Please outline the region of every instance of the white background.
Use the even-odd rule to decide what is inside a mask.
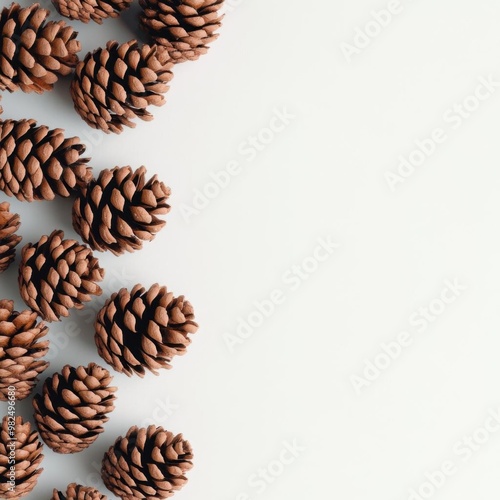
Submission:
[[[174,369],[143,379],[115,375],[118,399],[105,432],[91,448],[77,455],[60,456],[45,447],[44,472],[29,499],[49,499],[53,486],[62,489],[75,480],[104,489],[95,472],[105,450],[132,425],[154,422],[191,440],[196,461],[185,489],[175,495],[180,499],[249,500],[321,498],[408,500],[412,488],[423,498],[446,500],[489,499],[499,497],[500,433],[490,417],[500,408],[500,283],[500,150],[500,86],[459,124],[453,105],[464,102],[475,107],[474,93],[482,78],[500,82],[500,5],[497,1],[403,0],[385,28],[369,25],[375,36],[348,61],[342,50],[388,2],[360,1],[233,0],[218,40],[205,58],[177,66],[165,107],[152,109],[156,120],[114,137],[91,131],[73,110],[66,78],[47,95],[3,95],[4,118],[31,118],[81,137],[88,145],[95,171],[118,165],[145,166],[173,188],[167,227],[141,252],[120,257],[98,254],[106,273],[103,297],[89,306],[97,311],[105,297],[125,285],[162,283],[192,301],[200,327],[186,356],[174,360]],[[66,365],[98,361],[89,314],[73,313],[70,318],[51,326],[52,351],[48,376]],[[60,227],[71,238],[71,201],[21,203],[14,200],[11,207],[21,215],[24,244]],[[138,36],[134,8],[120,19],[89,26],[75,23],[83,46],[82,55],[113,38],[123,42]],[[385,173],[397,171],[400,155],[407,156],[438,127],[448,138],[392,191]],[[238,327],[275,288],[286,298],[264,322],[231,350],[226,341]],[[211,174],[224,170],[229,162],[238,162],[240,173],[194,217],[182,216],[198,190],[210,190]],[[296,288],[283,275],[313,254],[319,238],[332,238],[340,247]],[[270,137],[265,130],[278,109],[295,116],[261,151],[248,152],[250,136]],[[24,308],[16,287],[17,261],[0,279],[1,297],[15,299],[17,308]],[[381,346],[395,340],[404,331],[413,342],[388,363]],[[446,280],[458,282],[465,290],[443,309],[439,299]],[[285,441],[304,448],[293,462],[282,466],[278,463]],[[431,305],[441,313],[416,324],[419,308]],[[431,486],[426,476],[441,468],[444,461],[453,472],[448,476],[433,474],[440,487]],[[31,420],[31,400],[18,404],[18,412]],[[366,367],[375,361],[388,367],[365,376]],[[255,480],[267,468],[271,482]]]

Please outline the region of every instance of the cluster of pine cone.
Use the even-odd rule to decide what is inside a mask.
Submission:
[[[47,21],[50,12],[36,4],[24,9],[15,3],[0,12],[0,25],[2,37],[0,76],[0,90],[42,93],[51,89],[60,76],[65,76],[74,71],[71,89],[75,110],[90,126],[108,133],[120,133],[124,126],[135,127],[134,119],[151,120],[154,116],[146,109],[150,106],[162,106],[165,102],[164,95],[173,76],[172,69],[175,63],[195,60],[207,52],[209,44],[217,38],[222,18],[220,10],[224,0],[140,0],[141,11],[138,22],[151,42],[143,45],[134,40],[121,44],[111,40],[106,46],[89,53],[80,62],[78,55],[81,47],[74,29],[63,21]],[[132,0],[51,0],[61,16],[80,21],[102,23],[104,19],[117,16],[132,4]]]
[[[79,138],[65,136],[63,129],[51,129],[28,119],[0,121],[0,190],[9,196],[28,202],[73,196],[72,225],[83,242],[66,238],[60,229],[22,247],[18,275],[20,294],[28,309],[17,312],[12,300],[0,300],[0,401],[9,401],[13,394],[18,401],[29,396],[49,363],[43,359],[49,348],[47,323],[58,321],[102,293],[99,283],[105,275],[93,251],[109,251],[116,255],[139,250],[166,225],[162,217],[169,212],[170,189],[155,176],[148,178],[145,166],[134,170],[129,166],[104,169],[95,177]],[[106,132],[121,132],[124,126],[133,127],[135,117],[151,121],[150,105],[162,106],[175,63],[194,60],[206,53],[221,23],[220,9],[224,0],[139,0],[141,8],[139,23],[151,39],[151,44],[109,42],[79,61],[77,33],[63,21],[46,21],[50,12],[35,4],[25,9],[14,3],[0,12],[1,44],[0,90],[42,93],[51,89],[59,77],[75,72],[70,88],[76,111],[90,126]],[[0,422],[0,498],[20,498],[33,490],[41,472],[43,442],[55,452],[67,454],[85,450],[99,437],[114,407],[116,389],[109,371],[93,362],[87,366],[64,366],[61,371],[47,378],[33,400],[34,414],[37,430],[19,416],[7,415]],[[116,371],[143,377],[147,371],[157,374],[159,369],[170,368],[173,356],[184,354],[197,328],[193,308],[183,295],[175,297],[166,287],[155,284],[148,289],[139,284],[113,293],[95,317],[95,339],[98,355]],[[102,480],[113,493],[124,499],[168,498],[188,481],[185,474],[192,467],[193,449],[184,438],[155,425],[145,428],[131,427],[124,437],[119,436],[102,458]],[[52,0],[59,14],[74,20],[100,22],[116,16],[131,5],[132,0]],[[9,202],[0,202],[0,274],[14,261],[19,241],[20,216],[11,212]],[[93,487],[71,483],[64,492],[54,489],[52,499],[96,500],[107,498]],[[15,488],[11,482],[12,459],[15,467]],[[11,445],[14,434],[16,443],[14,452]]]

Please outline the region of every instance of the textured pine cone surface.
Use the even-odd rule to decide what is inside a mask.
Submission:
[[[120,45],[115,41],[109,41],[105,47],[88,54],[77,66],[71,86],[71,92],[76,112],[92,127],[107,132],[121,133],[124,127],[135,127],[133,120],[137,117],[148,122],[154,118],[147,109],[148,106],[162,106],[165,102],[163,95],[169,88],[168,83],[173,77],[171,70],[174,64],[167,51],[156,46],[144,45],[140,47],[135,40]]]
[[[79,452],[91,445],[104,430],[103,425],[110,419],[106,416],[114,409],[114,404],[116,387],[109,385],[113,378],[107,370],[92,362],[87,367],[81,366],[75,368],[68,365],[64,366],[60,373],[56,373],[44,382],[41,394],[35,395],[33,402],[36,422],[43,441],[55,452],[66,454]]]
[[[29,243],[23,247],[19,272],[19,281],[20,293],[25,303],[47,321],[58,321],[61,316],[68,316],[71,308],[80,309],[84,307],[84,303],[90,301],[92,295],[101,295],[102,291],[97,283],[103,279],[104,271],[99,265],[98,259],[94,257],[90,248],[71,239],[64,239],[64,232],[57,230],[52,232],[50,236],[44,236],[35,244]]]
[[[132,0],[52,0],[52,2],[60,14],[71,19],[80,21],[87,23],[92,20],[100,25],[104,19],[118,17],[121,12],[126,9],[132,4]]]
[[[148,499],[147,500],[168,498],[183,487],[187,481],[185,473],[192,468],[193,451],[188,441],[184,440],[182,434],[176,435],[152,424],[147,429],[134,426],[129,430],[124,438],[120,436],[104,455],[101,472],[104,483],[109,490],[124,500]]]
[[[193,306],[182,296],[176,298],[166,288],[155,284],[147,291],[141,285],[137,285],[130,291],[124,288],[110,297],[98,314],[95,325],[95,339],[99,355],[117,371],[132,375],[145,376],[146,369],[158,375],[157,368],[171,368],[170,362],[174,356],[184,354],[191,341],[188,335],[197,332],[198,326],[194,320]]]
[[[78,137],[65,138],[63,129],[50,129],[46,126],[38,126],[34,120],[7,120],[0,122],[0,189],[10,196],[14,196],[21,201],[46,200],[52,200],[57,195],[65,197],[69,197],[74,190],[85,186],[92,178],[91,168],[86,165],[89,159],[81,157],[85,150],[85,146],[81,144]]]
[[[7,201],[0,203],[0,272],[5,271],[14,260],[16,247],[18,245],[22,238],[16,234],[20,226],[20,218],[18,214],[12,214],[10,211],[10,205]]]
[[[102,251],[108,250],[116,255],[137,250],[143,247],[143,241],[151,241],[159,230],[164,227],[165,221],[158,218],[158,215],[168,214],[170,207],[166,202],[170,195],[170,188],[158,180],[156,175],[147,181],[145,166],[133,171],[130,166],[102,170],[97,179],[80,191],[73,205],[73,228],[92,249]]]
[[[176,63],[197,59],[208,51],[208,45],[218,37],[217,30],[221,27],[222,16],[219,11],[223,4],[223,0],[140,0],[140,4],[143,10],[140,16],[140,22],[142,27],[157,44],[166,48],[172,58]]]
[[[53,490],[53,494],[50,500],[105,500],[107,499],[106,495],[101,494],[97,489],[91,487],[87,487],[74,483],[69,484],[65,493],[61,492],[56,489]]]
[[[68,75],[76,65],[78,61],[77,54],[81,48],[75,30],[62,21],[54,22],[45,22],[50,11],[40,8],[39,3],[23,9],[19,4],[14,3],[9,7],[5,7],[0,13],[0,30],[2,37],[0,72],[0,90],[32,92],[40,93],[44,91],[51,90],[58,77]]]
[[[36,485],[40,474],[44,470],[39,467],[43,459],[42,448],[42,444],[39,439],[38,432],[32,430],[30,422],[24,423],[22,417],[18,416],[14,418],[5,416],[2,421],[0,436],[0,498],[12,499],[24,497],[31,492]],[[9,472],[12,464],[9,462],[13,455],[14,459],[15,477],[14,486],[9,482],[11,478]],[[14,436],[15,441],[11,441]],[[15,443],[13,448],[12,443]]]
[[[14,388],[16,400],[21,400],[27,397],[32,391],[41,373],[48,367],[49,363],[40,359],[48,353],[49,341],[41,339],[48,333],[48,327],[42,322],[37,324],[37,314],[30,310],[19,312],[15,311],[13,300],[0,300],[0,400],[7,401],[10,388]]]

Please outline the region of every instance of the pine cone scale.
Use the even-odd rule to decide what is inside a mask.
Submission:
[[[35,396],[33,403],[35,410],[35,416],[42,438],[50,448],[59,453],[75,453],[83,450],[92,444],[103,431],[103,424],[108,421],[107,414],[114,409],[115,392],[117,388],[108,386],[112,379],[108,371],[92,363],[86,367],[71,368],[68,364],[61,371],[45,381],[41,394]]]

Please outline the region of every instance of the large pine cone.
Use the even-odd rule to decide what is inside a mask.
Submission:
[[[153,120],[153,116],[146,109],[149,105],[160,106],[166,102],[162,95],[169,89],[168,83],[173,77],[171,70],[173,64],[167,51],[156,46],[143,45],[141,48],[135,40],[120,45],[115,41],[109,41],[105,47],[88,54],[78,65],[71,86],[71,92],[76,110],[89,126],[107,132],[121,133],[124,126],[135,127],[133,120],[137,117],[147,121]]]
[[[184,440],[182,434],[176,435],[159,427],[152,425],[147,428],[140,429],[135,426],[130,429],[124,439],[120,436],[104,455],[101,472],[104,483],[109,490],[124,500],[152,499],[162,499],[170,497],[184,486],[187,480],[184,474],[192,468],[193,455],[191,446],[188,441]]]
[[[23,120],[7,120],[0,123],[0,189],[10,196],[14,196],[21,201],[46,200],[52,200],[57,195],[69,197],[74,190],[87,184],[92,178],[91,168],[86,165],[88,158],[79,158],[85,152],[85,146],[81,144],[78,137],[65,138],[63,129],[50,129],[46,126],[37,126],[36,120]]]
[[[20,226],[20,219],[19,215],[10,213],[10,205],[7,201],[0,203],[0,273],[6,270],[15,258],[15,247],[18,245],[22,238],[16,234]]]
[[[91,295],[101,295],[102,291],[96,282],[103,280],[104,270],[99,265],[98,259],[93,257],[91,249],[71,239],[65,240],[63,231],[57,230],[52,232],[50,236],[44,236],[35,244],[29,243],[23,247],[19,272],[19,284],[21,296],[28,306],[38,313],[42,318],[48,321],[58,321],[61,316],[68,316],[71,308],[82,309],[85,303],[91,300]]]
[[[75,483],[69,484],[65,493],[60,492],[56,489],[53,490],[53,494],[51,500],[105,500],[107,499],[106,495],[101,494],[97,489],[90,487],[85,487]]]
[[[87,23],[92,20],[101,25],[104,19],[118,17],[121,12],[129,7],[133,0],[52,0],[52,2],[60,14],[71,19],[80,21]]]
[[[141,167],[134,172],[130,166],[102,170],[97,179],[81,190],[73,205],[73,228],[92,249],[102,251],[108,250],[117,255],[122,254],[126,251],[131,252],[142,248],[143,242],[153,240],[157,232],[165,226],[165,222],[156,216],[169,213],[170,207],[166,202],[170,194],[170,188],[158,180],[156,175],[146,181],[146,167]]]
[[[78,62],[77,52],[81,50],[80,43],[76,39],[77,34],[72,28],[62,21],[54,22],[45,22],[50,11],[40,8],[39,3],[23,9],[19,4],[14,3],[9,7],[5,7],[0,13],[0,30],[2,37],[0,73],[0,90],[32,92],[41,93],[47,90],[51,90],[59,75],[64,76],[69,74]]]
[[[14,388],[16,400],[21,400],[27,397],[32,391],[38,379],[38,375],[48,367],[49,363],[40,359],[48,353],[49,340],[39,341],[48,333],[48,329],[44,322],[37,324],[37,313],[30,310],[26,310],[20,313],[14,310],[14,303],[10,300],[0,300],[0,400],[8,401],[9,388]]]
[[[113,378],[107,370],[92,362],[87,367],[81,366],[74,368],[68,365],[64,366],[61,373],[57,373],[47,379],[44,383],[41,394],[34,395],[33,404],[35,411],[35,418],[43,441],[55,452],[66,454],[79,452],[91,445],[104,430],[103,425],[110,419],[105,415],[114,409],[114,404],[116,387],[108,386]]]
[[[191,341],[188,335],[196,332],[199,326],[194,321],[193,306],[182,296],[175,298],[166,288],[155,284],[147,291],[141,285],[137,285],[129,292],[125,287],[110,297],[98,314],[95,325],[95,339],[99,355],[116,370],[131,375],[135,373],[142,377],[147,369],[156,374],[158,368],[171,368],[170,362],[173,356],[185,354],[187,347]]]
[[[218,12],[222,5],[224,0],[139,0],[143,11],[140,16],[140,22],[142,27],[154,40],[157,44],[163,46],[169,51],[170,55],[177,63],[197,59],[208,51],[207,45],[219,37],[215,32],[220,28],[222,17]]]
[[[42,453],[42,444],[39,439],[38,432],[31,430],[31,424],[28,422],[24,423],[22,417],[19,416],[15,417],[5,416],[2,421],[0,436],[0,498],[13,499],[24,497],[33,490],[43,469],[39,468],[44,456]],[[9,473],[12,465],[15,467],[15,475],[14,486],[9,482],[11,478]],[[16,460],[14,464],[9,463],[12,456]],[[15,441],[11,440],[15,437]]]

